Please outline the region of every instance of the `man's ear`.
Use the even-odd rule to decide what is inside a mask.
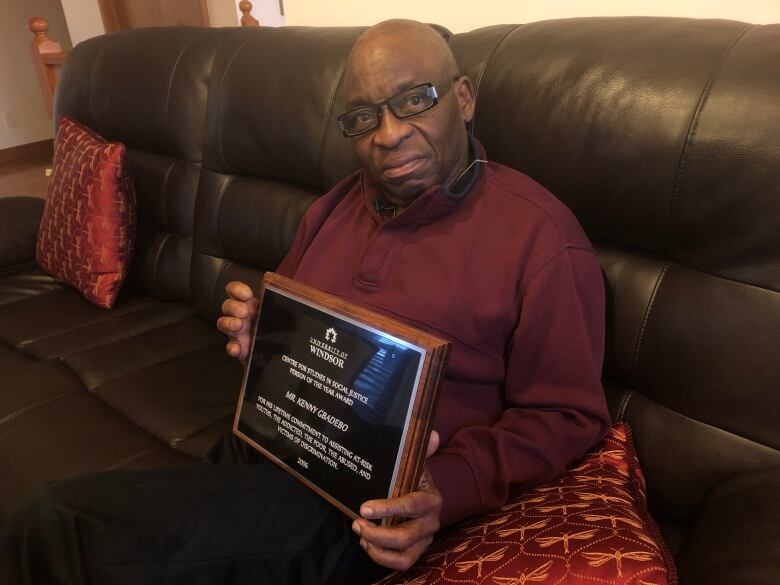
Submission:
[[[473,86],[469,77],[464,75],[458,78],[454,83],[453,87],[464,122],[470,123],[473,117],[475,107]]]

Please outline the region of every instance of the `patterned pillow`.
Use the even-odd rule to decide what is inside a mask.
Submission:
[[[90,301],[100,307],[111,308],[114,304],[128,269],[134,235],[136,208],[134,191],[126,169],[124,144],[105,142],[100,136],[66,116],[59,118],[55,147],[53,173],[50,180],[36,247],[37,262],[44,270],[74,286]]]
[[[501,585],[594,583],[649,585],[676,585],[677,577],[672,557],[647,510],[644,479],[634,450],[629,426],[619,422],[611,429],[606,438],[562,478],[523,493],[492,513],[456,526],[440,535],[429,550],[412,569],[403,573],[394,573],[381,580],[382,585],[418,585],[452,583],[487,583]]]

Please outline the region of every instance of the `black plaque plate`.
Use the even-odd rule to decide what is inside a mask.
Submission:
[[[449,344],[426,333],[356,305],[268,272],[263,282],[252,351],[248,362],[234,424],[234,432],[351,517],[358,517],[361,503],[371,499],[393,497],[412,490],[419,480],[436,396],[436,389],[446,358]]]

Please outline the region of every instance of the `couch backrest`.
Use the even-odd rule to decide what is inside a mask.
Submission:
[[[731,21],[643,18],[591,18],[494,27],[454,36],[450,44],[478,90],[474,130],[490,157],[528,173],[550,189],[576,213],[598,250],[608,283],[608,332],[605,383],[615,416],[627,419],[633,426],[655,511],[662,517],[686,523],[710,487],[723,477],[744,470],[780,464],[780,154],[780,25],[757,26]]]
[[[342,137],[337,127],[344,61],[361,29],[349,28],[226,29],[216,60],[210,85],[203,169],[196,216],[196,251],[193,263],[193,296],[199,312],[207,319],[215,319],[225,295],[225,283],[237,278],[257,286],[263,271],[275,269],[291,244],[301,216],[311,202],[357,166],[348,142]]]
[[[204,123],[210,74],[220,36],[214,29],[174,28],[136,30],[94,38],[79,44],[66,60],[55,98],[55,116],[66,114],[95,130],[107,139],[125,142],[139,201],[138,226],[130,279],[134,285],[161,299],[190,301],[190,267],[193,245],[195,199],[203,154]]]

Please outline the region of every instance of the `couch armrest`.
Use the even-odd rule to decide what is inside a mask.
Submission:
[[[35,245],[44,205],[44,199],[30,197],[9,197],[0,199],[0,270],[4,270],[17,265],[34,262],[35,258]]]
[[[731,585],[735,584],[768,585],[780,583],[780,482],[780,468],[735,476],[723,481],[712,490],[702,507],[697,521],[676,560],[681,583],[688,585]]]

